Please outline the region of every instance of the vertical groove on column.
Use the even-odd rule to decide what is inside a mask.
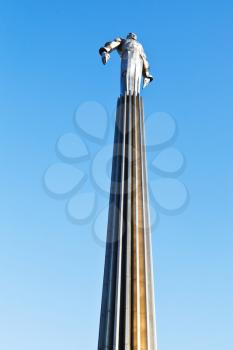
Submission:
[[[145,253],[145,223],[144,216],[143,193],[143,188],[144,186],[142,170],[143,164],[142,143],[141,136],[141,124],[140,103],[140,99],[138,95],[137,98],[138,123],[137,133],[138,137],[137,155],[138,153],[138,187],[137,191],[138,201],[138,208],[139,214],[138,225],[139,223],[138,230],[139,241],[140,271],[140,306],[141,304],[140,311],[140,315],[141,325],[140,329],[141,333],[141,350],[147,350],[147,345],[148,341],[147,336],[147,314],[146,291],[146,263],[145,258],[146,260]]]
[[[138,338],[137,309],[138,304],[137,301],[137,254],[136,237],[135,222],[136,214],[135,191],[135,182],[136,184],[135,177],[136,170],[135,157],[135,118],[135,104],[133,99],[132,102],[132,169],[131,197],[132,209],[131,215],[132,231],[132,242],[131,246],[132,248],[132,294],[131,292],[132,300],[132,350],[137,350]]]
[[[121,110],[120,99],[118,99],[116,122],[114,142],[111,184],[109,204],[109,211],[107,235],[105,263],[104,273],[103,290],[101,310],[100,325],[99,337],[98,350],[103,350],[113,348],[114,317],[116,284],[116,270],[117,250],[118,240],[117,242],[118,226],[118,219],[117,215],[119,203],[119,183],[117,182],[120,172],[120,163],[116,161],[116,156],[120,151],[120,136]]]
[[[139,165],[138,142],[139,141],[138,136],[138,114],[136,96],[135,94],[133,98],[134,100],[134,106],[135,128],[135,146],[134,150],[135,154],[135,187],[134,191],[135,199],[135,215],[134,222],[135,220],[135,225],[136,251],[136,274],[137,288],[136,286],[137,292],[137,350],[141,350],[141,320],[140,316],[141,312],[140,297],[140,267],[141,261],[140,257],[139,234],[139,203],[138,196],[139,178],[138,169]]]
[[[119,216],[119,222],[118,245],[117,268],[117,272],[116,279],[117,280],[116,287],[115,312],[114,343],[114,349],[119,349],[120,324],[121,314],[122,311],[120,307],[121,305],[122,276],[122,247],[123,239],[124,219],[123,215],[124,211],[124,195],[125,173],[125,154],[126,122],[126,107],[127,103],[126,101],[127,97],[125,93],[123,107],[124,111],[121,115],[122,123],[121,122],[122,128],[120,132],[122,135],[122,143],[121,141],[122,148],[122,152],[117,155],[118,160],[121,164],[121,172],[120,176],[118,180],[120,183],[120,190],[119,197],[120,195]]]
[[[146,189],[145,168],[145,159],[146,155],[145,152],[145,148],[143,134],[143,118],[142,101],[140,97],[139,99],[139,103],[140,123],[141,145],[141,165],[142,187],[142,212],[143,218],[144,240],[144,255],[145,277],[145,297],[146,319],[146,327],[147,349],[151,350],[150,329],[150,324],[149,317],[150,307],[148,295],[148,255],[147,234],[150,234],[150,228],[148,225],[148,221],[146,207],[146,202],[145,193]]]
[[[152,248],[151,231],[150,214],[149,205],[148,184],[147,163],[146,156],[146,152],[145,150],[146,146],[144,124],[144,117],[143,102],[141,97],[140,99],[140,108],[142,119],[141,123],[142,129],[142,144],[144,149],[142,153],[143,157],[143,164],[144,184],[145,182],[144,191],[145,215],[147,225],[146,226],[145,237],[147,249],[146,259],[147,273],[147,287],[148,295],[147,293],[148,317],[148,335],[149,341],[148,350],[156,350],[157,348],[156,330],[155,309],[154,283],[153,274],[153,269]]]
[[[122,252],[121,275],[121,287],[120,294],[121,292],[120,303],[120,314],[119,337],[119,349],[125,349],[126,325],[126,291],[127,275],[126,277],[127,271],[127,260],[126,262],[127,254],[127,220],[128,214],[127,189],[128,167],[128,157],[127,142],[128,134],[127,130],[128,126],[128,120],[129,106],[128,95],[125,98],[124,117],[125,122],[124,127],[124,132],[125,136],[123,140],[124,140],[124,151],[122,157],[122,162],[124,162],[123,181],[123,187],[122,191],[123,201],[123,205],[121,209],[123,217],[122,238]]]
[[[139,97],[139,108],[140,122],[139,120],[140,126],[140,142],[141,164],[141,182],[142,180],[141,188],[142,194],[141,192],[142,198],[141,197],[142,213],[142,221],[144,244],[144,277],[145,299],[145,319],[146,325],[145,336],[147,341],[147,345],[146,349],[151,349],[150,342],[150,335],[149,312],[149,308],[150,308],[148,296],[148,271],[147,256],[148,252],[147,241],[146,237],[148,229],[148,222],[146,214],[145,190],[146,185],[144,171],[145,157],[145,150],[143,142],[143,125],[142,127],[143,119],[143,115],[141,105],[141,100]]]
[[[131,190],[132,180],[132,173],[131,169],[132,155],[132,136],[131,132],[132,128],[132,102],[131,98],[129,98],[127,118],[127,178],[127,191],[126,195],[127,199],[127,213],[126,226],[127,224],[126,233],[126,286],[125,309],[126,309],[125,316],[125,345],[124,350],[131,350],[131,279],[131,236],[132,232],[131,217],[131,196],[132,188]]]

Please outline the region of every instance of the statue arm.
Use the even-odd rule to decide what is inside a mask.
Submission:
[[[121,44],[122,43],[122,39],[121,38],[117,38],[110,42],[107,42],[104,46],[99,49],[99,52],[102,57],[102,60],[103,64],[106,64],[110,57],[110,53],[114,50],[118,48]]]
[[[147,59],[147,57],[143,49],[142,50],[141,55],[143,62],[143,76],[147,78],[150,78],[152,82],[153,79],[152,75],[150,73],[150,67],[149,63]]]
[[[150,73],[150,68],[149,63],[147,59],[147,57],[142,47],[141,55],[143,62],[143,73],[142,71],[144,78],[144,83],[143,88],[144,88],[153,80],[153,76]]]

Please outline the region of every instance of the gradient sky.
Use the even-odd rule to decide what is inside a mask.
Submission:
[[[119,92],[119,59],[116,54],[105,68],[101,65],[98,50],[100,45],[117,36],[124,36],[130,31],[136,32],[144,46],[156,81],[143,93],[146,112],[165,111],[175,116],[179,130],[177,145],[185,155],[188,164],[182,178],[190,193],[190,202],[185,212],[176,216],[163,216],[153,233],[158,340],[159,350],[232,350],[233,338],[233,275],[232,271],[233,231],[233,167],[232,162],[233,140],[233,46],[233,6],[232,1],[137,1],[99,2],[65,0],[15,1],[0,2],[0,121],[0,156],[1,161],[0,186],[0,350],[93,350],[97,348],[99,318],[104,258],[104,248],[99,246],[93,238],[90,225],[75,225],[66,219],[63,200],[57,201],[48,196],[43,188],[43,175],[46,168],[57,159],[54,147],[58,136],[73,129],[73,112],[82,101],[94,100],[103,104],[112,112]],[[93,124],[98,122],[93,115]]]

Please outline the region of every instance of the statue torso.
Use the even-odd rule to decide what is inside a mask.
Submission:
[[[121,94],[132,92],[130,93],[139,93],[140,89],[142,72],[143,63],[142,54],[143,50],[142,45],[138,42],[134,40],[130,39],[124,39],[118,49],[118,52],[121,57]]]
[[[142,45],[138,42],[134,40],[130,39],[125,39],[127,40],[124,40],[118,49],[118,53],[119,53],[122,59],[137,58],[141,57],[142,47]]]

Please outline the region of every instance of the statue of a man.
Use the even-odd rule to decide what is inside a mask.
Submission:
[[[126,39],[118,38],[110,42],[107,42],[103,48],[102,46],[99,50],[100,56],[101,54],[103,64],[106,64],[110,57],[111,52],[116,49],[121,57],[121,94],[123,95],[126,93],[137,94],[140,92],[141,84],[141,77],[144,76],[144,81],[143,88],[147,86],[153,79],[153,78],[149,71],[149,64],[142,46],[137,40],[137,36],[133,33],[129,33]]]

